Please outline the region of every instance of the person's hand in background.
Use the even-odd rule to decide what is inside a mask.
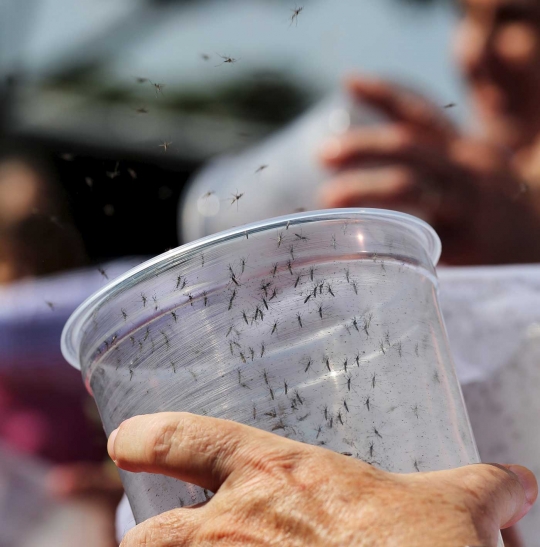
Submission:
[[[358,100],[382,111],[390,120],[389,124],[356,128],[325,143],[321,149],[321,160],[325,166],[338,170],[336,176],[323,187],[320,198],[324,207],[373,207],[410,212],[424,218],[435,227],[443,242],[443,261],[453,264],[492,264],[540,261],[540,202],[535,191],[529,191],[525,180],[514,166],[510,152],[482,141],[461,135],[446,117],[442,109],[420,96],[383,81],[365,78],[350,78],[347,83],[348,90]]]
[[[234,422],[182,413],[163,413],[130,418],[109,437],[108,452],[119,467],[132,472],[160,473],[198,485],[216,493],[209,501],[195,506],[176,509],[152,518],[137,526],[125,536],[121,547],[151,546],[265,545],[325,547],[340,546],[379,546],[394,545],[452,547],[470,545],[496,546],[499,528],[511,526],[526,514],[536,499],[538,492],[536,480],[530,471],[520,466],[475,465],[448,471],[402,475],[384,472],[358,460],[321,448],[301,443]]]

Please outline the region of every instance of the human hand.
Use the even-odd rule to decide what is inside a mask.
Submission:
[[[412,212],[424,218],[434,226],[443,241],[443,261],[453,264],[492,264],[540,261],[540,201],[524,191],[527,187],[513,164],[513,159],[508,152],[478,140],[462,136],[442,113],[441,109],[420,96],[383,81],[361,78],[348,80],[347,88],[357,99],[381,110],[391,119],[390,123],[381,126],[356,128],[327,142],[321,150],[321,161],[328,167],[338,169],[338,174],[322,188],[320,199],[325,207],[377,207]]]
[[[536,480],[530,471],[520,466],[475,465],[448,471],[402,475],[384,472],[362,462],[326,449],[297,442],[235,422],[183,413],[163,413],[134,417],[124,422],[108,439],[109,454],[120,468],[133,472],[161,473],[197,485],[216,493],[209,501],[190,507],[175,509],[141,523],[125,536],[120,547],[237,545],[248,546],[277,545],[284,547],[393,546],[398,545],[419,547],[496,546],[499,528],[511,526],[526,514],[536,499],[538,492]]]

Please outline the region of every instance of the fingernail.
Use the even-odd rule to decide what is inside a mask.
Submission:
[[[319,151],[320,156],[324,160],[332,160],[336,158],[340,155],[342,148],[341,144],[339,139],[335,138],[331,138],[323,143]]]
[[[520,466],[514,465],[506,465],[505,467],[513,473],[518,477],[519,481],[524,489],[527,502],[531,505],[536,501],[537,493],[537,483],[535,478],[532,472]]]
[[[115,440],[118,433],[118,429],[117,427],[110,435],[108,441],[107,447],[109,455],[114,462],[116,462],[115,454],[114,449]]]

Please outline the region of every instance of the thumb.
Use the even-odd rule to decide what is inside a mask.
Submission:
[[[534,474],[527,468],[517,465],[479,464],[460,468],[461,472],[456,481],[465,490],[466,494],[470,498],[469,502],[476,511],[479,518],[486,518],[500,529],[510,527],[526,515],[535,502],[538,495],[538,485]]]

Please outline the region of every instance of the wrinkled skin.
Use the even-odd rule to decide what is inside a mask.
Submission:
[[[217,492],[208,502],[191,507],[176,509],[145,521],[127,534],[120,547],[151,546],[253,546],[308,547],[368,546],[373,547],[414,546],[418,547],[495,546],[499,528],[513,525],[529,510],[537,495],[537,483],[531,472],[520,466],[475,465],[449,471],[400,475],[384,472],[357,460],[320,448],[293,441],[253,428],[233,422],[183,413],[164,413],[137,417],[126,421],[109,438],[108,452],[120,468],[134,472],[163,473]]]

